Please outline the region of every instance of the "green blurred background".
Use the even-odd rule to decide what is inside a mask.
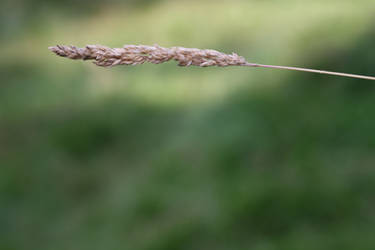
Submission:
[[[89,62],[73,61],[56,57],[47,50],[48,46],[59,44],[77,45],[96,44],[118,47],[124,44],[153,44],[216,49],[227,53],[236,52],[252,62],[308,67],[375,76],[375,4],[374,0],[256,1],[167,1],[143,1],[4,0],[0,8],[0,249],[76,250],[162,250],[253,249],[258,250],[375,249],[375,84],[369,81],[287,71],[234,67],[220,68],[177,67],[175,61],[159,65],[148,64],[132,67],[99,68]]]

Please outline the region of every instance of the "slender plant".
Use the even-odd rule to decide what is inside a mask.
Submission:
[[[171,60],[177,61],[179,66],[188,66],[192,65],[201,67],[214,66],[226,67],[227,66],[235,66],[258,67],[275,69],[292,70],[331,75],[371,80],[375,80],[375,77],[353,74],[334,72],[322,70],[294,67],[270,65],[246,62],[245,58],[234,53],[230,54],[225,54],[215,50],[178,47],[165,48],[157,45],[152,46],[140,45],[126,45],[121,48],[111,48],[99,45],[88,45],[83,48],[78,48],[74,46],[66,46],[58,45],[49,48],[51,51],[60,56],[72,59],[93,60],[96,65],[104,67],[110,67],[118,65],[136,65],[148,62],[158,64]]]

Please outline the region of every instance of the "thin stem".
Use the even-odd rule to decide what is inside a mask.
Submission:
[[[291,70],[307,72],[317,73],[321,74],[334,75],[338,76],[355,78],[371,80],[375,80],[375,77],[360,75],[343,73],[327,71],[323,70],[319,70],[304,68],[294,67],[282,66],[272,65],[268,65],[252,63],[248,63],[243,66],[256,67],[271,68],[280,69]]]

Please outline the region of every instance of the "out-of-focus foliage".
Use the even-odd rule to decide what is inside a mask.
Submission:
[[[0,72],[0,250],[124,249],[159,250],[190,249],[326,250],[373,249],[375,245],[374,191],[375,187],[375,86],[373,82],[304,73],[245,68],[180,68],[173,63],[104,69],[85,62],[75,62],[54,56],[47,50],[48,46],[60,43],[82,46],[88,43],[97,43],[112,46],[141,43],[217,49],[228,53],[234,51],[254,62],[302,66],[362,74],[375,75],[374,16],[375,5],[373,1],[166,1],[78,1],[22,1],[4,2],[1,9]]]

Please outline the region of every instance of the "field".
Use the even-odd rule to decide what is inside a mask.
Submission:
[[[158,65],[122,66],[111,68],[100,68],[89,62],[73,61],[54,56],[46,47],[58,44],[78,45],[99,44],[116,47],[126,44],[153,44],[215,49],[227,53],[236,52],[252,62],[306,67],[375,76],[375,2],[371,0],[261,1],[150,1],[71,1],[23,0],[0,4],[0,220],[0,249],[76,250],[191,250],[209,249],[258,250],[369,250],[375,248],[375,83],[371,81],[288,71],[239,67],[219,68],[179,67],[173,62]]]

